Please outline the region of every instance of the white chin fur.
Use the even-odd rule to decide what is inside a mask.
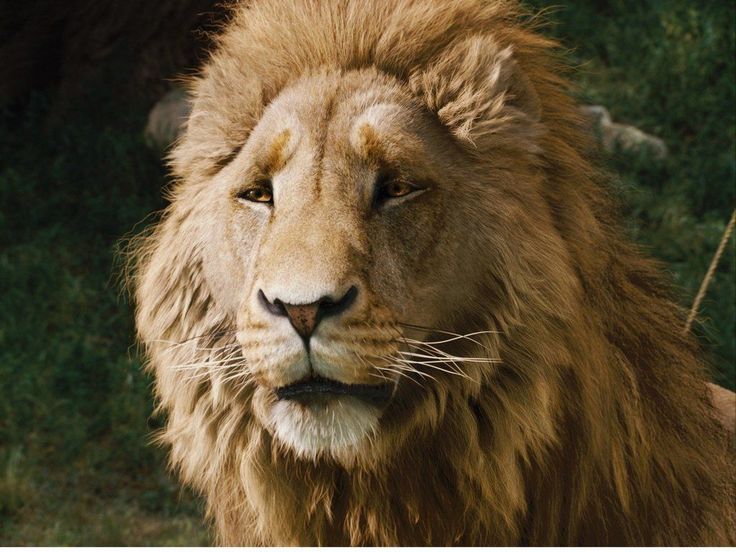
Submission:
[[[378,409],[352,397],[338,397],[326,404],[303,405],[292,401],[277,401],[270,410],[269,426],[276,439],[294,451],[299,457],[313,460],[324,453],[344,461],[354,456],[360,446],[371,438],[378,426],[379,416]]]

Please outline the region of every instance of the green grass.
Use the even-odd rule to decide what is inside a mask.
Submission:
[[[135,536],[136,519],[150,518],[148,543],[185,544],[165,528],[169,522],[189,527],[180,534],[192,536],[191,544],[204,541],[199,504],[189,496],[180,497],[178,487],[166,477],[164,452],[147,444],[150,439],[147,419],[151,411],[150,378],[144,374],[135,348],[131,311],[118,285],[114,245],[142,219],[162,207],[161,189],[166,177],[159,159],[143,145],[141,134],[146,112],[144,105],[115,105],[101,88],[81,99],[61,121],[49,124],[49,96],[32,97],[19,113],[4,112],[0,134],[0,206],[0,376],[3,386],[0,414],[0,544],[145,544]],[[114,520],[129,509],[131,515]]]
[[[735,47],[735,11],[733,2],[710,1],[697,3],[680,0],[649,0],[640,2],[577,0],[536,0],[529,3],[537,9],[549,9],[548,18],[555,22],[551,32],[570,50],[570,58],[576,66],[580,102],[607,106],[614,121],[632,124],[665,140],[671,154],[661,163],[643,155],[617,153],[608,160],[608,168],[618,176],[617,188],[630,234],[651,256],[664,260],[684,306],[690,307],[735,206],[736,156],[734,134],[736,126]],[[700,322],[695,329],[711,362],[715,380],[732,389],[736,386],[736,343],[735,339],[736,263],[732,238],[701,309]]]
[[[144,374],[135,347],[131,311],[117,284],[114,245],[148,215],[161,208],[165,172],[157,155],[145,148],[141,134],[148,106],[125,102],[109,93],[121,83],[109,75],[90,86],[62,117],[49,122],[53,93],[39,93],[0,115],[0,382],[0,544],[64,545],[69,544],[197,544],[210,542],[201,520],[201,504],[166,475],[164,453],[149,444],[150,378]],[[681,292],[681,303],[688,306],[706,270],[734,204],[734,15],[731,3],[664,0],[640,2],[569,0],[549,17],[557,24],[550,30],[572,48],[571,58],[579,67],[580,100],[607,106],[617,121],[633,124],[666,140],[671,153],[665,161],[655,162],[645,156],[617,154],[609,159],[630,235],[664,262]],[[705,300],[701,325],[696,326],[719,382],[734,388],[734,250],[731,244]],[[558,3],[537,0],[536,8]]]

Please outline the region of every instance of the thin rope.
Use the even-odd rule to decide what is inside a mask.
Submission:
[[[714,274],[718,264],[727,244],[736,222],[736,211],[735,209],[725,230],[718,248],[715,253],[708,270],[702,282],[699,290],[695,298],[687,319],[683,333],[686,334],[690,331],[692,324],[696,316],[711,280]]]

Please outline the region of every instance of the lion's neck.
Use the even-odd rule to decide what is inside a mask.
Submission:
[[[242,499],[250,506],[247,518],[225,520],[224,534],[233,536],[232,544],[369,545],[421,544],[470,544],[484,541],[508,544],[518,543],[520,537],[518,527],[524,514],[523,479],[518,457],[512,452],[490,456],[481,450],[483,436],[478,434],[477,425],[449,409],[442,428],[431,435],[407,444],[402,453],[376,469],[346,469],[327,462],[315,463],[296,460],[287,453],[274,448],[269,436],[262,433],[259,450],[254,449],[239,476],[245,483]],[[253,532],[244,533],[242,523],[252,525]],[[242,542],[244,535],[255,540]],[[453,435],[451,441],[442,436]]]

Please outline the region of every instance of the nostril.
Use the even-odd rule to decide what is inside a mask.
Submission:
[[[271,313],[278,316],[287,316],[287,311],[285,307],[283,302],[276,298],[273,302],[270,302],[261,289],[258,292],[258,298],[263,307]]]
[[[358,290],[356,286],[352,286],[339,300],[335,301],[328,297],[323,298],[319,302],[319,308],[321,316],[325,317],[339,314],[349,309],[355,301],[358,293]]]

